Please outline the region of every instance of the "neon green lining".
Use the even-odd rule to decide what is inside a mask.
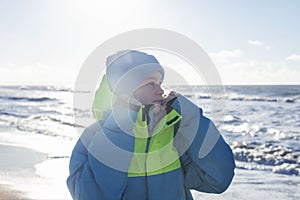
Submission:
[[[134,153],[128,172],[128,176],[130,177],[145,176],[161,174],[167,172],[180,168],[181,166],[178,154],[176,150],[173,145],[174,129],[173,125],[179,121],[182,118],[174,109],[163,118],[157,125],[154,130],[152,137],[148,138],[148,129],[147,122],[142,120],[142,107],[138,114],[135,126],[133,130],[135,137]],[[147,140],[149,143],[148,152],[146,152],[147,144]],[[166,125],[166,122],[172,121],[173,120],[172,124]]]

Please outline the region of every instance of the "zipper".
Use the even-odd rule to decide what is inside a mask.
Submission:
[[[146,153],[146,157],[144,167],[145,165],[145,171],[146,185],[146,193],[147,193],[146,197],[148,197],[145,199],[148,199],[149,195],[148,186],[148,181],[147,166],[147,160],[149,148],[151,137],[148,137],[147,140],[145,152]]]
[[[148,137],[147,140],[146,146],[145,153],[148,153],[149,149],[149,145],[150,143],[151,137]]]

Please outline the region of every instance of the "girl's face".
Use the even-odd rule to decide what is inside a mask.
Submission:
[[[134,97],[140,101],[143,105],[157,104],[161,104],[163,98],[162,96],[164,92],[161,87],[162,80],[162,76],[160,72],[156,71],[152,73],[142,81],[142,82],[137,88],[134,93]]]

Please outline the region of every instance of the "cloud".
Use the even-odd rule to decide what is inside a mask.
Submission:
[[[265,44],[263,42],[255,40],[250,40],[249,39],[248,44],[255,46],[264,46]]]
[[[293,54],[289,56],[285,59],[287,60],[296,61],[300,61],[300,54]]]
[[[211,58],[212,58],[214,62],[219,63],[221,62],[222,63],[228,62],[233,59],[237,58],[241,58],[243,54],[241,50],[240,49],[236,49],[234,50],[223,50],[219,52],[215,53],[213,53],[209,54]]]
[[[296,69],[292,67],[286,62],[263,61],[255,60],[246,60],[244,61],[234,62],[219,64],[217,67],[222,78],[224,84],[299,84],[300,69]]]
[[[19,65],[11,62],[6,62],[4,63],[0,63],[0,85],[45,85],[43,84],[50,85],[73,85],[75,81],[78,70],[73,67],[67,67],[62,65],[58,66],[54,66],[43,63],[38,62],[36,63]]]
[[[4,68],[17,66],[16,65],[16,64],[10,61],[6,62],[0,62],[0,68]]]
[[[222,51],[215,53],[209,54],[213,60],[222,79],[224,84],[299,84],[300,69],[296,69],[291,65],[294,64],[284,61],[269,61],[253,59],[249,59],[245,56],[243,56],[243,52],[237,49],[230,51]],[[292,60],[300,60],[300,55],[293,54],[286,59]]]
[[[263,42],[256,40],[249,40],[248,43],[250,45],[258,47],[263,47],[268,50],[270,49],[270,46],[267,45]]]

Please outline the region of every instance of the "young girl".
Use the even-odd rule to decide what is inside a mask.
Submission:
[[[73,150],[70,162],[70,174],[67,180],[68,187],[73,199],[88,200],[98,199],[117,200],[147,200],[186,200],[193,199],[189,189],[211,193],[221,193],[227,189],[233,178],[235,165],[232,151],[214,125],[211,120],[202,115],[202,110],[191,102],[185,97],[172,92],[167,97],[163,97],[164,92],[161,87],[164,77],[164,70],[154,56],[135,50],[118,52],[107,59],[106,75],[103,79],[97,92],[94,104],[94,113],[98,121],[86,128]]]

